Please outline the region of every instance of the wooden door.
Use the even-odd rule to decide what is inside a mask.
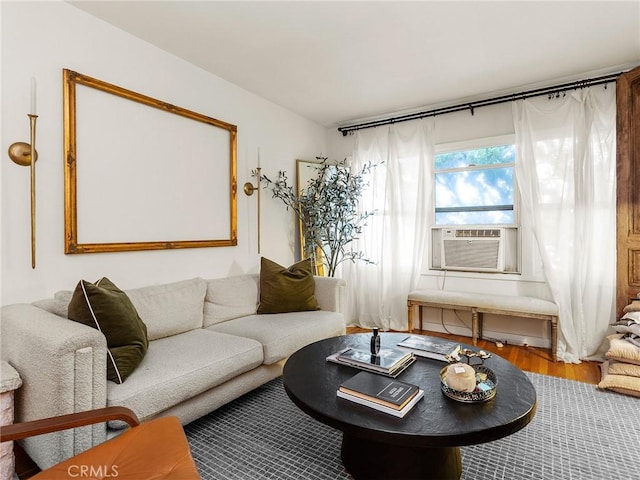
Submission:
[[[634,300],[640,301],[640,234],[640,66],[618,77],[617,84],[617,303],[617,313],[620,317],[623,308]]]

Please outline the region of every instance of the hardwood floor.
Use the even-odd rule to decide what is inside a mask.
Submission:
[[[579,364],[570,364],[552,361],[550,350],[532,347],[525,347],[506,344],[502,347],[498,347],[492,342],[484,340],[478,340],[478,348],[494,353],[509,361],[522,370],[542,374],[595,384],[600,381],[600,371],[598,362],[583,362]],[[471,338],[462,336],[416,330],[415,332],[449,339],[471,345]],[[347,333],[365,333],[371,331],[358,327],[347,327]]]

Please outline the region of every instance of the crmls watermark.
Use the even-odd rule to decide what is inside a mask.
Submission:
[[[116,478],[119,474],[117,465],[72,465],[67,468],[67,473],[69,477],[74,478]]]

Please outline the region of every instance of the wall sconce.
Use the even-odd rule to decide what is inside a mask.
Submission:
[[[262,167],[258,166],[253,173],[257,176],[257,183],[258,184],[254,185],[250,182],[246,182],[243,187],[244,193],[248,196],[252,196],[255,191],[257,191],[257,250],[260,255],[260,235],[261,227],[260,229],[261,207],[260,183],[261,179],[261,168]],[[258,165],[259,165],[260,157],[258,153]]]
[[[35,79],[31,78],[31,111],[28,115],[30,123],[30,143],[20,142],[16,142],[11,145],[8,150],[8,154],[12,161],[21,166],[30,166],[30,172],[31,213],[31,259],[32,269],[35,269],[36,238],[35,225],[36,194],[35,181],[35,163],[39,157],[36,148],[36,122],[38,117],[36,114],[36,96]]]

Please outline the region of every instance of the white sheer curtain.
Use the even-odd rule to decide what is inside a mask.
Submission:
[[[377,326],[384,330],[403,330],[407,328],[407,293],[416,286],[420,273],[432,207],[433,118],[357,131],[352,164],[355,171],[368,162],[379,165],[372,170],[369,185],[365,190],[360,206],[364,210],[377,212],[369,220],[359,239],[354,242],[354,249],[364,252],[376,264],[367,264],[360,262],[345,264],[343,273],[347,283],[347,317],[362,327]]]
[[[560,333],[558,355],[565,362],[577,363],[597,353],[609,324],[614,317],[616,269],[616,223],[615,88],[599,86],[581,90],[553,100],[542,97],[514,102],[513,109],[517,150],[516,175],[522,198],[522,205],[532,220],[534,233],[542,258],[544,270],[553,296],[559,308]]]

